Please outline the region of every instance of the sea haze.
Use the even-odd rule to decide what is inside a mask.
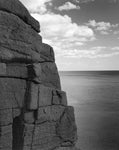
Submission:
[[[81,148],[81,150],[119,150],[119,71],[70,71],[66,72],[60,72],[61,83],[62,85],[62,90],[66,91],[67,93],[68,101],[69,105],[70,105],[74,106],[75,110],[76,121],[78,129],[78,137],[77,146]]]

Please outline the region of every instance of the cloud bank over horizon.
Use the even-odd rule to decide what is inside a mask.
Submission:
[[[41,26],[41,34],[43,38],[43,42],[50,44],[54,49],[56,55],[56,59],[58,66],[60,70],[70,70],[75,69],[72,67],[76,64],[76,60],[78,62],[76,70],[91,69],[93,68],[88,68],[88,66],[86,62],[86,58],[88,63],[90,60],[94,66],[92,67],[96,69],[95,60],[96,62],[98,58],[98,64],[101,60],[108,59],[114,59],[115,56],[119,56],[119,51],[118,47],[119,47],[118,43],[114,43],[111,41],[108,46],[106,39],[107,41],[112,40],[107,38],[112,35],[115,36],[116,40],[119,40],[119,23],[117,22],[112,23],[106,20],[105,21],[103,16],[101,21],[97,18],[91,18],[87,17],[84,21],[80,20],[81,16],[80,15],[84,10],[83,11],[83,7],[91,6],[97,0],[83,0],[63,1],[59,4],[56,0],[21,0],[21,1],[29,10],[32,16],[38,20],[40,22]],[[80,62],[85,64],[78,66],[79,61]],[[101,69],[106,69],[107,65],[107,63],[103,68]],[[110,67],[113,69],[113,63]],[[79,14],[79,15],[79,16],[74,14]],[[105,45],[104,43],[105,40]]]

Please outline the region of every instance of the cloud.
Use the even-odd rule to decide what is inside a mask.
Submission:
[[[97,22],[94,20],[89,20],[88,25],[92,27],[95,27],[97,29],[95,30],[101,31],[105,31],[110,29],[111,28],[111,24],[108,22]]]
[[[61,11],[66,10],[73,10],[76,9],[74,10],[78,9],[76,10],[80,9],[80,6],[76,6],[76,5],[70,2],[67,2],[63,5],[58,7],[57,10]]]
[[[114,56],[119,55],[119,47],[113,47],[115,48],[111,47],[105,47],[99,46],[97,47],[93,47],[87,50],[88,49],[80,49],[80,48],[78,49],[66,50],[62,52],[62,51],[59,53],[60,57],[69,58],[79,58],[77,59],[82,58],[94,59],[99,58],[106,58]]]
[[[83,45],[84,45],[89,41],[93,41],[95,40],[95,36],[93,30],[89,27],[86,25],[80,25],[76,23],[73,23],[71,17],[70,17],[67,15],[56,14],[52,12],[47,9],[47,4],[52,5],[52,0],[44,0],[41,2],[38,1],[40,0],[31,0],[27,1],[21,0],[22,2],[24,1],[29,9],[29,10],[33,10],[31,11],[31,15],[39,21],[41,25],[41,34],[43,38],[43,42],[50,44],[54,49],[56,56],[57,57],[62,56],[60,55],[65,56],[63,55],[66,51],[70,52],[74,49],[77,49]],[[42,11],[38,13],[38,9],[40,11],[42,8]],[[70,6],[72,6],[71,4]]]
[[[37,14],[33,14],[34,17],[40,22],[41,26],[41,34],[43,38],[43,41],[49,44],[54,48],[57,57],[62,52],[60,51],[64,52],[72,49],[76,49],[83,45],[88,41],[92,41],[95,40],[95,36],[93,30],[87,26],[82,26],[72,22],[72,20],[69,16],[65,15],[63,16],[59,14],[49,13],[50,14],[46,13],[48,14],[41,14],[43,15]]]
[[[41,14],[47,12],[47,5],[52,5],[52,1],[54,0],[20,0],[29,10],[31,13],[36,13],[36,12]]]
[[[119,46],[116,46],[112,48],[112,50],[117,51],[119,51]]]
[[[119,30],[115,31],[114,32],[115,35],[119,34]]]
[[[119,2],[119,0],[109,0],[110,3],[115,3]]]
[[[96,0],[73,0],[73,2],[81,4],[79,3],[85,3],[94,2]]]
[[[88,26],[93,28],[97,31],[100,31],[101,34],[106,34],[104,35],[110,34],[108,33],[113,30],[110,29],[115,28],[119,26],[118,24],[111,24],[110,22],[106,22],[102,21],[103,22],[97,22],[94,20],[89,20],[88,23],[85,24],[88,25]]]

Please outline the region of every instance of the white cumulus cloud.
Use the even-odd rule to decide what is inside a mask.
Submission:
[[[57,9],[61,11],[65,10],[69,10],[80,9],[80,6],[76,6],[76,5],[70,2],[67,2],[63,5],[58,7]]]
[[[96,0],[73,0],[73,2],[78,3],[83,3],[94,2]]]
[[[41,33],[43,37],[43,41],[48,43],[49,44],[53,46],[56,53],[57,54],[61,52],[62,51],[74,49],[79,48],[79,46],[83,45],[88,41],[90,41],[95,40],[95,36],[93,30],[87,26],[82,26],[72,22],[72,19],[68,16],[66,15],[62,16],[59,14],[50,13],[48,14],[41,15],[37,14],[33,14],[34,17],[40,22],[41,26]]]
[[[88,41],[92,41],[95,40],[95,36],[93,30],[87,25],[81,25],[73,22],[71,18],[67,15],[56,14],[52,12],[47,10],[47,3],[52,4],[52,0],[43,0],[41,3],[40,0],[28,0],[30,1],[25,0],[21,0],[28,8],[31,12],[31,15],[40,22],[41,26],[41,34],[43,38],[43,42],[50,44],[52,46],[53,46],[56,56],[57,57],[62,57],[60,56],[66,57],[66,55],[71,57],[71,53],[73,57],[74,55],[74,54],[78,54],[81,46],[86,44]],[[83,54],[87,55],[91,52],[86,51],[80,51],[81,57]],[[38,10],[40,11],[42,12],[38,12]],[[74,50],[75,52],[73,55]]]
[[[89,21],[86,25],[90,26],[88,27],[93,27],[96,31],[100,31],[101,34],[105,34],[105,35],[110,33],[108,32],[110,32],[112,28],[114,28],[118,27],[118,24],[111,24],[110,22],[106,22],[102,21],[101,22],[97,22],[94,20],[89,20]]]

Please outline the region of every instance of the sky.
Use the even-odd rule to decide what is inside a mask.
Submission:
[[[90,70],[119,70],[119,0],[20,0],[28,9],[30,13],[34,18],[38,20],[41,26],[41,32],[40,34],[43,38],[43,42],[48,44],[52,46],[54,50],[55,54],[56,63],[59,70]]]

